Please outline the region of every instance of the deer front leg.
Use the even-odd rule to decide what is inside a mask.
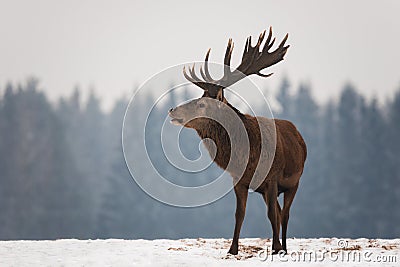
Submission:
[[[233,255],[237,255],[238,253],[238,244],[241,227],[244,219],[248,194],[248,189],[244,186],[238,185],[238,184],[234,187],[236,198],[236,206],[235,221],[235,225],[234,234],[231,246],[228,252],[229,253]]]

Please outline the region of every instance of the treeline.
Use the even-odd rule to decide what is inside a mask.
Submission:
[[[22,85],[5,84],[0,102],[0,239],[111,238],[143,238],[230,237],[233,231],[235,200],[232,192],[215,203],[199,208],[176,208],[158,202],[144,193],[131,178],[123,157],[121,143],[121,132],[122,122],[128,99],[118,100],[111,111],[106,113],[101,110],[99,99],[93,92],[83,104],[78,88],[69,98],[61,98],[57,104],[50,103],[34,78]],[[376,99],[368,100],[350,85],[344,87],[338,100],[321,105],[316,102],[307,86],[291,89],[288,80],[283,80],[276,98],[281,106],[275,117],[291,120],[298,126],[308,145],[308,157],[298,193],[293,205],[289,227],[289,235],[297,237],[398,237],[400,233],[400,213],[396,210],[400,205],[400,106],[400,91],[389,101],[380,106]],[[269,237],[271,232],[262,198],[257,194],[251,192],[242,236]],[[221,171],[214,166],[199,174],[190,174],[178,171],[160,157],[157,166],[158,170],[185,185],[213,177]],[[194,142],[181,142],[183,153],[194,157],[199,149],[192,143],[200,141],[194,132],[188,130],[185,137]],[[162,125],[169,107],[174,106],[182,96],[171,94],[166,105],[155,110],[153,115]],[[149,154],[158,157],[159,144],[155,141],[149,148]],[[159,130],[156,126],[149,134],[158,138]],[[153,103],[150,94],[142,103]],[[135,127],[135,122],[130,122],[127,127]]]

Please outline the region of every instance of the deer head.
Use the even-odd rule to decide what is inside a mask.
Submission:
[[[229,39],[224,59],[224,73],[222,78],[217,80],[213,79],[209,72],[208,62],[211,48],[206,54],[204,68],[200,67],[201,80],[195,72],[195,63],[189,70],[189,75],[183,67],[183,74],[187,80],[204,90],[202,97],[194,100],[170,110],[168,115],[172,118],[171,123],[191,128],[195,128],[206,122],[211,118],[215,118],[227,106],[231,107],[224,97],[224,89],[239,81],[247,76],[254,74],[263,77],[268,77],[273,74],[262,74],[261,71],[283,60],[289,46],[284,44],[288,38],[288,33],[283,39],[277,49],[269,51],[276,40],[272,38],[272,28],[270,27],[268,36],[263,46],[261,45],[264,39],[266,31],[261,33],[255,46],[251,45],[251,36],[247,38],[240,65],[236,69],[232,71],[230,65],[231,57],[234,45],[232,39]]]

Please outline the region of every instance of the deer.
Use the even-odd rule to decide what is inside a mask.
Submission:
[[[183,127],[194,129],[202,140],[214,162],[232,176],[234,183],[233,187],[236,198],[235,225],[231,244],[228,254],[238,255],[238,250],[240,231],[244,220],[248,195],[250,189],[262,195],[267,209],[267,216],[272,227],[272,254],[287,253],[287,232],[290,208],[296,194],[307,156],[307,147],[300,133],[292,122],[285,120],[244,114],[228,102],[224,95],[224,90],[246,77],[255,74],[262,77],[269,77],[274,73],[264,74],[261,71],[283,60],[290,45],[285,45],[288,38],[288,33],[275,50],[271,50],[276,38],[272,38],[272,26],[268,35],[263,45],[266,29],[260,34],[257,42],[253,47],[250,35],[246,41],[241,62],[237,68],[232,70],[230,64],[234,43],[229,39],[224,58],[224,70],[222,79],[213,79],[209,72],[209,57],[211,49],[207,51],[203,65],[199,68],[202,79],[196,74],[195,64],[187,70],[183,66],[183,75],[190,82],[204,91],[201,97],[190,101],[169,110],[168,114],[171,118],[171,123]],[[245,130],[245,138],[236,130],[240,123]],[[278,198],[283,193],[283,207],[281,208]],[[282,245],[279,238],[280,227],[282,227]],[[260,165],[263,171],[256,171]],[[258,179],[258,183],[253,183],[254,178]]]

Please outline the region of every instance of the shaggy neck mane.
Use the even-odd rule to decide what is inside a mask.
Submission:
[[[219,140],[222,136],[227,135],[227,133],[223,126],[215,120],[207,119],[207,122],[200,125],[195,129],[200,137],[203,139],[209,138],[215,141],[215,142]],[[229,103],[227,101],[226,105],[232,109],[242,121],[245,119],[245,115],[238,110]],[[228,120],[224,120],[224,123],[237,123],[237,122],[227,119]],[[234,125],[230,125],[228,126],[232,126]]]
[[[212,158],[215,155],[214,161],[221,167],[225,169],[228,165],[231,153],[231,147],[230,138],[226,130],[223,125],[214,120],[208,119],[207,118],[207,122],[205,122],[200,125],[195,129],[203,141]],[[229,103],[226,103],[237,115],[243,122],[246,119],[244,114],[243,114]],[[229,115],[224,121],[227,127],[234,128],[233,124],[238,123],[233,119],[229,119]],[[211,142],[207,139],[212,139],[215,143],[214,147]],[[235,138],[234,134],[233,132],[231,138]],[[215,147],[218,149],[215,154]]]

